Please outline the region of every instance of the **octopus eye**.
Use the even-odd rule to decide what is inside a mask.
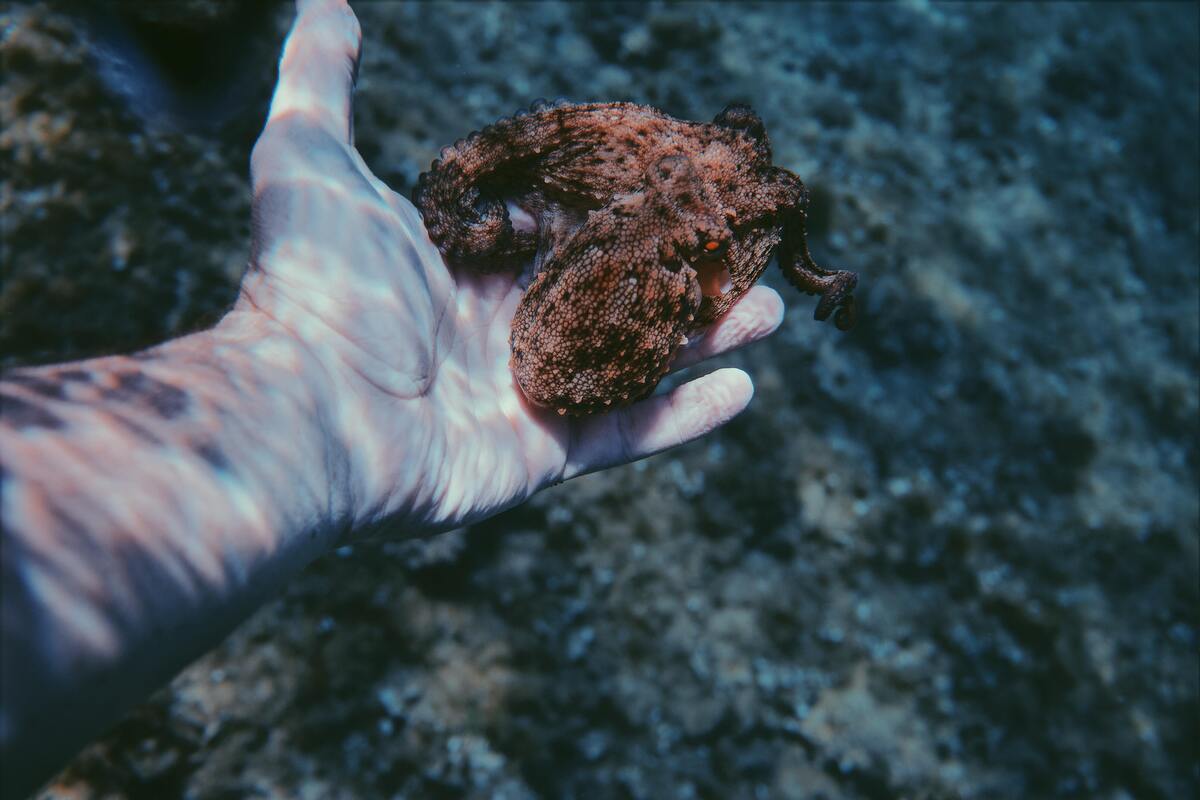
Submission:
[[[702,245],[703,255],[707,257],[716,257],[722,255],[728,246],[729,242],[711,238],[703,241]]]

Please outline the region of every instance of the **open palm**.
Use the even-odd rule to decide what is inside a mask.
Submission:
[[[297,20],[285,47],[268,122],[253,152],[254,242],[250,268],[243,282],[241,303],[273,318],[306,345],[329,375],[324,387],[330,432],[340,439],[345,462],[333,468],[344,484],[350,526],[359,531],[388,520],[409,531],[432,532],[479,519],[520,502],[543,487],[583,473],[637,459],[700,436],[733,417],[749,403],[753,385],[740,369],[720,370],[619,411],[576,420],[530,405],[509,371],[509,326],[521,294],[515,275],[449,270],[427,236],[415,208],[373,175],[353,146],[352,97],[361,41],[358,22],[343,0],[300,0]],[[675,360],[677,369],[765,336],[779,326],[783,305],[775,291],[759,286]]]

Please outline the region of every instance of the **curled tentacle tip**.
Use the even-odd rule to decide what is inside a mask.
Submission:
[[[849,297],[838,310],[834,318],[834,323],[839,330],[846,332],[854,328],[857,320],[856,308],[852,297]]]
[[[820,300],[814,312],[814,319],[818,321],[825,321],[832,313],[835,326],[842,331],[849,331],[855,326],[857,319],[856,309],[853,295],[846,295],[836,292],[827,292]]]
[[[814,320],[819,321],[825,321],[837,306],[837,300],[829,293],[822,295],[814,311]]]

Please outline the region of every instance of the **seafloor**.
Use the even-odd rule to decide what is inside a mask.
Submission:
[[[812,303],[769,274],[791,306],[773,339],[722,360],[752,372],[758,395],[742,418],[701,442],[643,463],[570,482],[492,521],[430,541],[363,545],[319,561],[232,636],[80,755],[40,796],[47,798],[579,798],[1196,797],[1200,786],[1198,466],[1200,21],[1196,4],[929,5],[455,4],[357,3],[365,38],[355,126],[365,161],[403,194],[441,146],[540,97],[641,100],[686,118],[708,119],[732,99],[748,100],[764,116],[778,163],[800,173],[814,191],[811,235],[817,261],[861,272],[861,324],[848,336],[811,321]],[[288,7],[241,16],[216,2],[127,6],[115,17],[63,3],[11,5],[0,23],[3,249],[0,349],[8,367],[131,349],[211,323],[231,303],[248,248],[247,155],[264,115]],[[134,59],[139,41],[153,42],[139,73],[113,70],[112,53]]]

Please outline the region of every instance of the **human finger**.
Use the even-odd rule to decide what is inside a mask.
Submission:
[[[784,304],[778,292],[766,286],[755,286],[745,295],[720,319],[711,326],[702,337],[682,348],[671,364],[671,371],[680,370],[717,355],[734,350],[768,336],[777,329],[783,320]]]
[[[348,144],[352,143],[352,97],[361,51],[361,28],[355,15],[344,0],[298,0],[296,19],[285,43],[279,66],[279,78],[272,100],[267,123],[268,131],[272,122],[293,115],[298,115]]]
[[[753,384],[747,373],[735,368],[725,368],[688,382],[665,394],[651,397],[627,408],[580,421],[568,458],[563,478],[567,479],[609,467],[638,460],[698,438],[729,421],[746,407],[753,395]]]

